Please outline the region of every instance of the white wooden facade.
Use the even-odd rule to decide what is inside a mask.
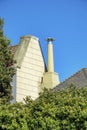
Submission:
[[[40,45],[38,38],[37,38],[33,36],[23,36],[25,37],[21,37],[19,46],[18,47],[14,55],[14,58],[17,62],[17,64],[15,64],[16,72],[15,76],[14,74],[13,82],[12,87],[13,85],[13,93],[14,101],[12,102],[19,101],[17,102],[23,101],[23,98],[27,97],[25,96],[29,96],[33,99],[36,99],[37,98],[40,91],[40,86],[44,72],[45,72],[45,63],[42,53]]]

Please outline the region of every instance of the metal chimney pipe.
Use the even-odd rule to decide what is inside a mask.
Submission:
[[[48,72],[54,72],[54,64],[53,51],[53,46],[52,41],[53,43],[54,39],[50,37],[49,36],[46,40],[48,43]]]

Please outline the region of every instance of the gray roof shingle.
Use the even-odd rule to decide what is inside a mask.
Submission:
[[[61,89],[66,89],[64,88],[69,87],[70,84],[73,84],[77,87],[83,87],[87,86],[87,68],[84,68],[82,69],[67,79],[54,88],[55,91]]]

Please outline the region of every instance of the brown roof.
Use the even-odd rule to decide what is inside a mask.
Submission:
[[[14,45],[16,46],[11,46],[11,49],[12,55],[13,57],[18,47],[18,45]]]
[[[54,90],[65,89],[63,88],[69,87],[70,84],[73,84],[77,87],[83,87],[87,86],[87,68],[84,68],[82,69],[67,79],[54,88]]]

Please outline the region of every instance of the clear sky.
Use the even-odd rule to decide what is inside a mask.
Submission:
[[[86,68],[87,66],[87,0],[0,0],[0,17],[4,18],[5,25],[4,28],[4,32],[7,37],[11,40],[11,44],[13,45],[19,43],[20,38],[21,36],[30,34],[35,36],[39,38],[41,44],[45,59],[47,62],[47,44],[45,40],[45,38],[49,37],[53,37],[56,39],[54,43],[54,56],[55,72],[59,73],[60,81],[62,81],[66,79],[75,73],[82,68]]]

